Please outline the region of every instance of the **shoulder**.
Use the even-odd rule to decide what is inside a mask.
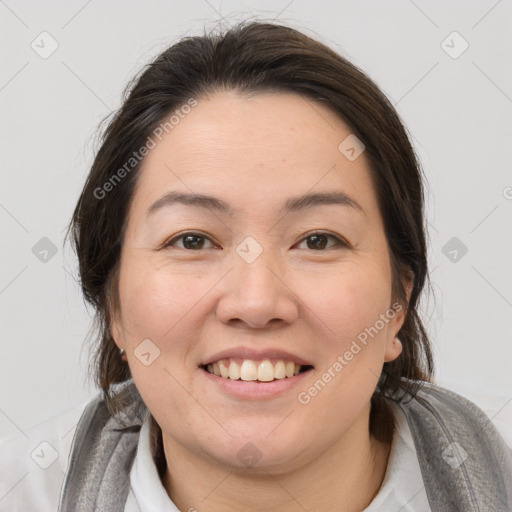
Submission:
[[[435,384],[423,382],[417,390],[410,397],[402,396],[398,401],[402,409],[414,409],[429,417],[434,417],[438,420],[446,420],[452,424],[486,430],[493,434],[498,434],[501,429],[505,434],[511,427],[511,419],[497,418],[499,410],[496,406],[496,397],[480,395],[478,402],[485,406],[492,418],[474,401],[454,391]],[[508,446],[511,450],[512,446]]]
[[[396,403],[405,414],[414,442],[424,481],[430,501],[439,505],[445,500],[452,500],[465,510],[475,510],[475,503],[479,504],[487,510],[500,510],[500,503],[512,504],[512,452],[494,424],[484,411],[473,402],[459,394],[434,384],[421,383],[418,389],[393,394],[388,397]]]
[[[435,426],[448,436],[451,432],[468,436],[476,436],[482,440],[490,438],[507,451],[512,451],[512,446],[505,440],[500,431],[503,430],[504,434],[510,429],[511,425],[506,420],[500,419],[494,422],[475,402],[456,392],[432,383],[422,382],[418,388],[411,393],[401,393],[396,395],[394,400],[406,414],[410,425],[422,426],[425,430]],[[492,401],[492,397],[485,400],[488,404]],[[492,412],[494,407],[489,407],[487,411]],[[495,411],[493,415],[494,419],[499,411]]]
[[[0,510],[19,511],[29,510],[36,512],[44,512],[57,510],[61,486],[67,469],[69,456],[74,435],[77,425],[86,407],[91,402],[85,402],[54,417],[44,421],[18,434],[0,439]]]
[[[508,395],[504,390],[496,391],[483,390],[475,387],[471,387],[466,384],[458,382],[454,384],[458,394],[456,396],[461,400],[475,404],[478,406],[479,413],[484,413],[496,428],[507,445],[512,452],[512,395]]]

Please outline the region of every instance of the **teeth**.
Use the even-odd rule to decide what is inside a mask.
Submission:
[[[234,361],[232,359],[229,366],[228,377],[233,380],[238,380],[241,376],[241,370],[240,365],[239,365]]]
[[[268,359],[257,361],[245,359],[240,364],[234,359],[225,359],[214,363],[208,364],[206,368],[208,372],[220,377],[235,380],[269,382],[278,379],[290,378],[300,373],[301,366],[289,361],[278,360],[274,363]]]
[[[286,377],[286,368],[284,363],[281,359],[279,362],[278,360],[274,367],[274,377],[277,379],[282,379]]]
[[[258,366],[258,371],[257,378],[259,381],[268,382],[274,380],[274,368],[270,360],[262,360]]]
[[[258,379],[258,370],[256,365],[253,361],[249,360],[244,360],[241,366],[240,371],[241,380],[248,381],[253,381]],[[232,361],[229,365],[238,364]]]
[[[229,366],[226,366],[225,362],[224,360],[220,360],[219,363],[219,365],[221,377],[226,378],[228,378],[229,374]]]

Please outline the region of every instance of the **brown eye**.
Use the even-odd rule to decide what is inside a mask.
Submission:
[[[307,248],[312,250],[321,251],[327,248],[331,248],[334,246],[339,246],[346,247],[347,245],[343,240],[336,236],[331,234],[323,233],[314,233],[305,237],[301,242],[302,243],[306,240]],[[335,241],[334,245],[327,247],[330,239]]]
[[[211,242],[208,238],[200,234],[196,233],[184,233],[173,238],[164,244],[164,247],[168,247],[175,246],[179,248],[190,250],[199,250],[205,248],[205,242]],[[182,239],[182,245],[176,245],[176,242],[180,241]]]

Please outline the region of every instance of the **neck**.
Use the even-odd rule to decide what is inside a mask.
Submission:
[[[378,441],[369,435],[368,426],[369,409],[366,414],[359,418],[339,440],[307,464],[296,468],[278,471],[271,467],[256,470],[243,470],[212,462],[163,435],[163,443],[167,466],[162,480],[167,493],[180,510],[200,510],[206,507],[211,512],[221,511],[226,512],[244,510],[252,512],[275,510],[282,512],[294,512],[312,510],[320,512],[336,510],[342,512],[360,511],[368,506],[378,492],[385,475],[391,444]]]

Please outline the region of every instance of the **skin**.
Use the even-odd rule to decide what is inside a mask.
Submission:
[[[119,289],[120,305],[111,331],[118,347],[124,349],[137,388],[162,431],[167,470],[162,483],[179,510],[208,510],[357,511],[369,505],[384,479],[390,445],[376,441],[368,432],[370,401],[384,362],[398,358],[402,346],[395,336],[404,321],[404,308],[305,406],[296,397],[313,385],[361,333],[392,307],[390,256],[365,153],[351,162],[337,148],[352,130],[330,110],[294,94],[264,93],[250,98],[225,90],[204,99],[146,156],[129,211],[121,255]],[[311,362],[315,366],[298,386],[276,397],[262,400],[242,399],[227,395],[209,381],[199,367],[205,356],[235,346],[284,349]],[[199,207],[175,204],[146,216],[149,206],[169,191],[202,193],[218,197],[231,205],[232,216]],[[287,199],[307,193],[340,190],[359,204],[363,210],[339,204],[317,206],[282,216],[278,210]],[[236,253],[237,246],[250,235],[264,250],[250,265]],[[147,367],[133,353],[144,338],[159,348],[161,354]],[[164,248],[163,243],[188,231],[201,232],[202,249],[185,248],[183,238]],[[236,454],[249,442],[256,446],[261,458],[254,467],[246,467]],[[318,249],[306,235],[313,231],[328,232],[347,242],[347,246],[327,237],[325,249]]]

